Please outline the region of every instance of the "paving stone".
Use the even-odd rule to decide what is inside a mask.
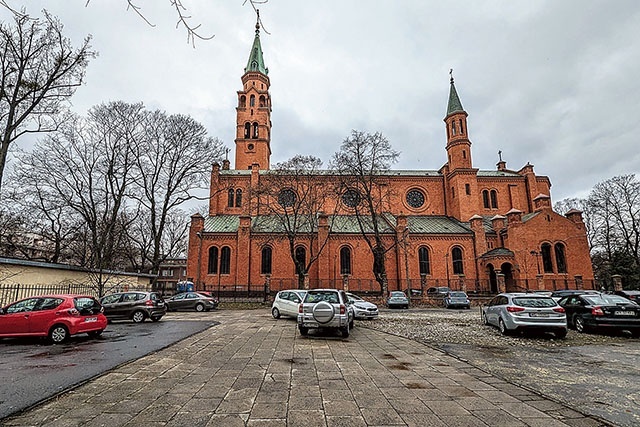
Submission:
[[[311,339],[299,337],[294,322],[273,320],[267,310],[247,316],[245,312],[221,310],[207,314],[221,324],[191,337],[182,342],[120,367],[24,414],[0,421],[5,426],[142,426],[265,426],[309,427],[318,426],[389,426],[400,425],[425,427],[458,426],[527,427],[600,426],[599,421],[498,378],[422,344],[399,337],[364,328],[356,328],[348,340],[329,334],[316,334]]]

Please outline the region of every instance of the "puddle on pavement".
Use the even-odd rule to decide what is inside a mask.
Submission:
[[[383,354],[382,357],[383,359],[392,360],[397,360],[397,357],[391,354]]]
[[[426,385],[418,383],[407,383],[406,386],[410,389],[424,389],[428,388]]]
[[[409,365],[410,367],[411,363],[405,362],[401,363],[394,364],[389,366],[390,369],[399,370],[406,370],[404,371],[410,370]]]

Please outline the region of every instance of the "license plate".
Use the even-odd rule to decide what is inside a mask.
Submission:
[[[635,317],[635,312],[631,311],[615,311],[614,314],[616,316],[624,316]]]
[[[549,314],[547,313],[530,313],[530,317],[549,317]]]
[[[86,319],[85,317],[85,322],[88,323],[93,322],[97,322],[97,317],[87,317]]]

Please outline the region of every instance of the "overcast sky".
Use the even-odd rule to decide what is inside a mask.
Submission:
[[[594,185],[613,176],[640,172],[640,3],[636,0],[489,1],[373,0],[271,0],[260,6],[262,22],[261,41],[271,83],[272,108],[272,165],[298,154],[316,155],[326,163],[352,129],[383,133],[401,154],[395,169],[438,169],[446,162],[444,117],[449,93],[449,68],[453,68],[456,87],[468,117],[474,168],[495,169],[500,149],[509,169],[517,170],[530,161],[537,174],[550,176],[554,202],[569,197],[585,197]],[[64,23],[66,33],[77,46],[87,33],[93,36],[92,45],[100,55],[88,65],[86,82],[72,98],[74,110],[83,115],[91,106],[110,101],[144,102],[147,108],[191,115],[203,124],[211,136],[218,137],[234,150],[236,95],[254,36],[255,12],[244,0],[183,0],[194,25],[201,24],[200,33],[216,37],[190,45],[168,0],[132,0],[155,27],[149,26],[127,7],[126,0],[93,0],[85,7],[86,0],[7,0],[13,6],[27,5],[27,12],[38,15],[44,6]],[[8,12],[0,9],[0,19],[8,20]]]

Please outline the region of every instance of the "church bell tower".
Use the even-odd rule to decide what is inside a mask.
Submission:
[[[249,169],[256,163],[261,170],[269,169],[271,150],[270,144],[271,132],[271,100],[269,92],[270,82],[268,75],[268,68],[265,67],[260,40],[260,22],[258,13],[254,40],[242,80],[243,86],[242,90],[238,91],[237,122],[235,145],[235,169]]]

